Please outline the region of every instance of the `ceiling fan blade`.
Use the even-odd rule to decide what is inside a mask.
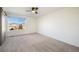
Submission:
[[[36,10],[38,10],[38,7],[36,7]]]
[[[32,7],[32,10],[38,10],[38,7]]]
[[[31,12],[33,10],[26,10],[26,12]]]
[[[35,12],[35,14],[38,14],[38,12]]]

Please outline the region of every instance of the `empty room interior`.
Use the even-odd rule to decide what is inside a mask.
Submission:
[[[0,27],[0,34],[1,32],[0,38],[1,36],[0,43],[0,52],[79,52],[79,8],[77,7],[0,7],[0,19],[1,17],[0,22],[1,22],[0,25],[1,29]]]

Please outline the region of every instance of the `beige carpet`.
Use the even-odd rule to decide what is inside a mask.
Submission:
[[[56,40],[42,35],[40,34],[30,34],[28,35],[21,35],[19,36],[7,37],[5,42],[4,43],[0,48],[0,51],[5,52],[72,52],[79,51],[79,48],[73,46],[62,42]]]

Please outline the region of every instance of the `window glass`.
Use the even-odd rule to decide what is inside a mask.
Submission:
[[[9,31],[14,30],[20,30],[24,29],[25,19],[26,18],[22,18],[12,17],[7,17],[8,23],[8,30],[11,30]]]

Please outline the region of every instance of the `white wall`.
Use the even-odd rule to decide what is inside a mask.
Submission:
[[[24,30],[20,30],[8,31],[8,27],[7,23],[5,24],[7,25],[6,28],[7,32],[6,30],[6,35],[9,36],[18,35],[22,34],[35,33],[37,29],[36,28],[36,19],[32,17],[25,17],[26,19],[25,25],[25,29]],[[6,21],[7,22],[7,18]]]
[[[28,17],[28,18],[27,22],[28,20],[26,29],[28,29],[27,32],[28,33],[33,33],[37,32],[37,20],[36,19],[32,17]]]
[[[66,8],[62,9],[53,13],[49,14],[38,19],[38,32],[42,34],[50,37],[55,38],[58,40],[63,41],[72,45],[74,45],[78,47],[79,47],[79,8]]]

